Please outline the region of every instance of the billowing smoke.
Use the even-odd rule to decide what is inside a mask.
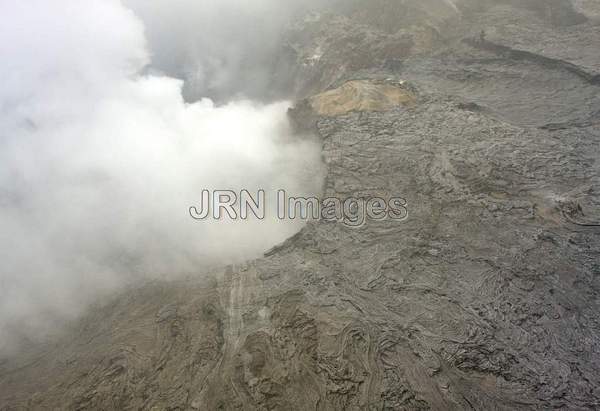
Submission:
[[[153,67],[173,76],[185,79],[184,96],[189,100],[207,96],[221,100],[236,95],[262,100],[283,95],[291,91],[293,67],[283,49],[282,34],[285,26],[293,17],[309,8],[313,9],[326,4],[332,0],[240,0],[124,0],[146,23],[146,31],[153,54]]]
[[[185,1],[154,2],[146,8],[139,2],[131,0],[135,13],[117,0],[0,0],[0,177],[0,346],[8,347],[22,337],[34,338],[57,321],[74,317],[92,301],[134,281],[199,273],[206,265],[230,263],[254,257],[296,232],[301,222],[279,222],[273,214],[264,221],[197,222],[188,215],[188,207],[198,204],[203,189],[287,190],[298,195],[318,192],[321,184],[320,147],[313,141],[292,136],[286,117],[287,103],[260,104],[239,99],[218,105],[207,99],[187,104],[182,96],[183,82],[148,69],[151,58],[144,32],[144,23],[135,14],[143,15],[149,33],[159,49],[161,70],[186,70],[187,58],[181,57],[180,50],[193,50],[197,59],[190,70],[204,70],[208,74],[200,90],[208,90],[210,82],[233,97],[234,75],[243,73],[243,55],[238,53],[235,36],[214,44],[210,40],[212,25],[249,23],[247,18],[213,22],[225,3],[232,3],[229,12],[252,13],[283,2],[199,1],[206,8],[194,7],[188,15]],[[174,44],[173,66],[168,68],[170,41],[185,41],[186,33],[197,16],[203,16],[189,44],[178,49]],[[178,35],[160,37],[171,29]],[[255,24],[269,25],[268,17]],[[165,16],[165,4],[174,6]],[[260,35],[273,34],[268,27]],[[236,37],[244,30],[238,26]]]

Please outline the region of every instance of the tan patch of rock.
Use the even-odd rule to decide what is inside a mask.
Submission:
[[[412,106],[416,104],[416,98],[414,94],[400,84],[396,84],[366,80],[353,80],[345,83],[339,87],[314,96],[308,100],[313,110],[318,114],[324,116],[336,116],[345,114],[354,111],[387,111],[399,106]]]

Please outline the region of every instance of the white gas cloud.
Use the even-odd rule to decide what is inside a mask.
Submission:
[[[184,94],[187,99],[209,96],[221,99],[236,95],[262,99],[284,95],[292,90],[291,82],[293,69],[282,50],[282,34],[285,26],[292,17],[305,10],[321,7],[332,0],[124,0],[125,4],[135,10],[146,24],[146,31],[153,54],[153,67],[166,73],[186,80]]]
[[[243,99],[217,105],[207,98],[188,104],[182,96],[183,81],[161,75],[148,75],[152,49],[148,50],[141,14],[150,33],[149,23],[159,24],[161,9],[141,8],[128,9],[118,0],[26,0],[22,1],[0,0],[0,184],[0,346],[9,346],[21,338],[34,338],[54,323],[78,315],[90,302],[129,283],[151,278],[193,274],[206,265],[236,262],[254,257],[298,231],[300,222],[279,222],[274,215],[264,221],[228,222],[196,222],[188,215],[188,207],[198,203],[202,189],[262,189],[273,192],[281,187],[297,195],[316,194],[320,189],[322,174],[319,145],[310,139],[292,136],[286,116],[288,103],[261,104]],[[207,38],[202,43],[190,42],[199,57],[205,45],[211,60],[220,55]],[[185,19],[185,1],[172,1],[181,18]],[[199,2],[215,6],[207,12],[210,16],[226,2]],[[173,15],[162,23],[176,31],[177,21]],[[194,70],[201,69],[202,57],[195,62]],[[238,6],[239,1],[231,0],[230,12]],[[243,64],[234,58],[227,67]],[[222,80],[234,74],[230,69]]]

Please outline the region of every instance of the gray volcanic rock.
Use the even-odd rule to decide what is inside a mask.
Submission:
[[[576,10],[590,19],[599,20],[600,18],[600,3],[594,0],[572,0],[573,5]]]
[[[561,64],[548,64],[547,59],[568,63],[587,73],[596,68],[594,60],[576,56],[592,56],[592,30],[584,23],[564,31],[541,19],[526,29],[570,38],[570,57],[560,54],[560,41],[536,46],[535,37],[521,38],[530,54],[501,53],[495,46],[519,48],[499,34],[479,44],[470,37],[480,29],[481,18],[521,25],[526,23],[515,17],[523,8],[506,5],[477,11],[477,20],[463,20],[463,33],[438,31],[448,46],[370,58],[355,67],[330,44],[341,29],[334,24],[318,28],[319,35],[296,40],[299,56],[321,41],[323,53],[313,67],[330,67],[311,87],[323,90],[353,79],[378,85],[383,77],[393,83],[405,78],[416,103],[370,111],[351,110],[338,116],[318,115],[305,100],[292,115],[299,124],[311,122],[323,142],[323,155],[328,168],[324,197],[404,197],[409,213],[407,220],[367,221],[360,229],[333,222],[311,222],[306,228],[261,259],[174,283],[155,283],[126,292],[72,325],[59,340],[0,363],[0,409],[121,409],[182,410],[245,409],[254,410],[571,409],[600,408],[600,217],[600,118],[597,113],[599,86]],[[329,17],[347,28],[354,20],[346,15]],[[394,43],[399,37],[380,30],[376,33]],[[376,30],[363,22],[355,24],[356,30]],[[386,66],[384,59],[400,59],[398,66]],[[369,39],[352,51],[360,61],[361,49]],[[352,67],[335,75],[334,65]]]

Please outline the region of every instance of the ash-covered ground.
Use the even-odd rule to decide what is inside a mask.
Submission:
[[[323,196],[401,196],[408,201],[409,218],[405,221],[370,221],[361,228],[315,221],[263,258],[177,282],[155,282],[124,292],[70,325],[52,342],[27,348],[21,355],[0,362],[0,409],[299,410],[599,409],[600,401],[600,8],[595,1],[380,1],[348,2],[327,12],[312,13],[290,25],[280,55],[286,67],[293,61],[298,108],[289,112],[298,129],[314,131],[322,141],[327,173]]]

